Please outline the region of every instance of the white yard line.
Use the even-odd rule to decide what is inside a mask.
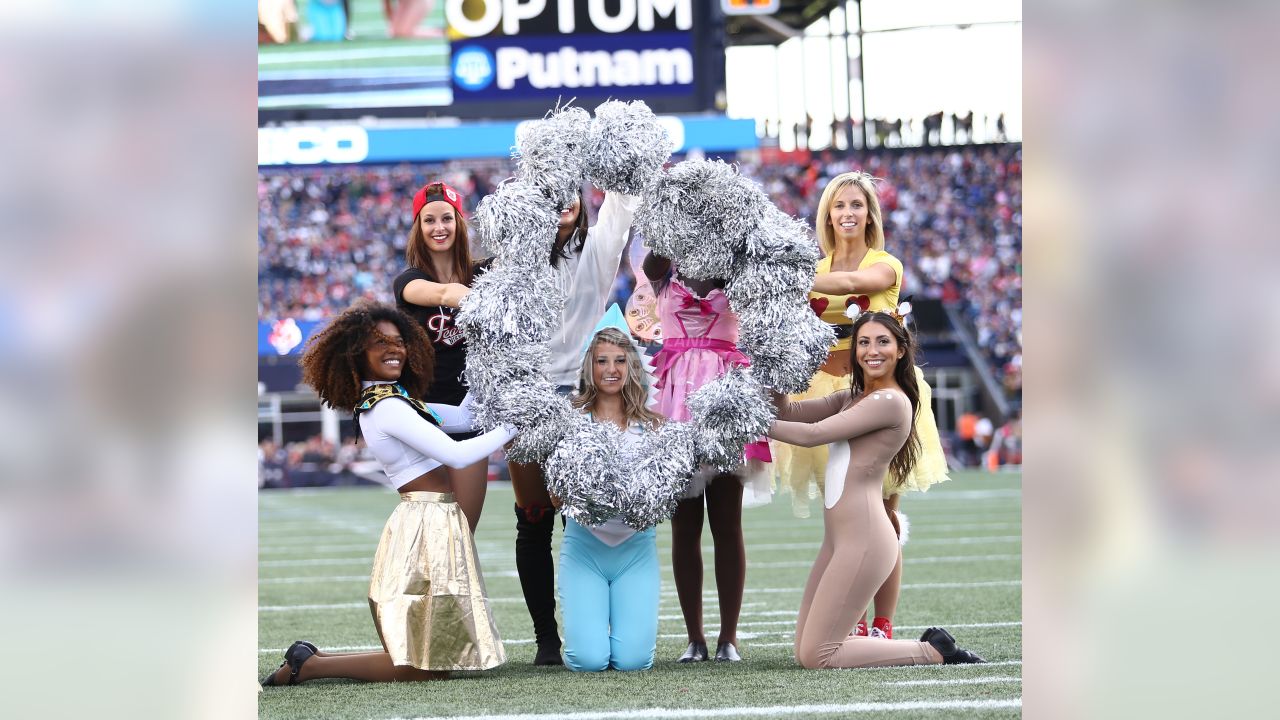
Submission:
[[[630,710],[536,714],[485,715],[453,717],[454,720],[651,720],[689,718],[795,715],[842,715],[859,713],[912,712],[926,710],[977,710],[1011,708],[1021,708],[1022,698],[1009,699],[884,702],[868,702],[848,704],[822,704],[775,706],[753,706],[706,708],[653,708]],[[436,720],[432,717],[422,716],[412,720]]]
[[[886,686],[934,686],[957,685],[977,685],[991,683],[1022,683],[1022,677],[1002,677],[988,677],[955,679],[941,680],[943,679],[895,681],[887,681],[879,684]],[[980,668],[983,664],[973,664]]]
[[[984,580],[974,583],[905,583],[901,589],[943,589],[1015,587],[1024,583],[1019,580]],[[352,603],[340,602],[333,605],[271,605],[258,607],[261,612],[281,612],[295,609],[302,610],[329,609],[333,607],[349,607]],[[339,580],[369,580],[369,575],[339,575],[339,577],[319,578],[274,578],[277,583],[316,581],[335,582]],[[757,594],[770,593],[800,594],[805,588],[748,588],[748,592]],[[525,602],[523,597],[490,597],[488,602]],[[716,601],[717,597],[715,592],[703,592],[703,601]],[[663,591],[662,597],[669,601],[676,597],[676,591]],[[764,606],[764,602],[743,602],[742,607]],[[364,603],[356,603],[356,606],[364,607]],[[770,612],[796,612],[791,610]]]
[[[937,491],[910,495],[912,502],[925,502],[935,500],[976,500],[998,498],[1019,498],[1023,495],[1020,489],[998,489],[990,490]]]

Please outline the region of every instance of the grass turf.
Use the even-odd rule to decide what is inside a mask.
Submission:
[[[904,586],[896,618],[898,638],[915,638],[926,625],[948,626],[963,646],[976,651],[993,664],[980,666],[937,666],[838,671],[804,671],[793,660],[791,642],[801,591],[821,537],[821,503],[812,500],[813,517],[799,521],[792,516],[790,495],[778,495],[769,506],[743,511],[749,572],[738,636],[744,663],[681,665],[675,662],[687,643],[670,569],[670,530],[659,528],[659,552],[663,567],[658,648],[654,668],[646,672],[585,674],[533,666],[532,630],[514,569],[512,496],[508,485],[491,486],[476,539],[486,583],[509,657],[504,667],[433,683],[371,684],[328,679],[290,688],[266,688],[258,700],[261,718],[376,718],[541,713],[548,715],[651,708],[776,708],[769,717],[806,717],[850,714],[835,705],[1010,701],[1012,706],[932,709],[932,716],[1011,717],[1021,715],[1021,475],[963,472],[928,493],[905,495],[901,507],[912,519],[911,539],[905,550]],[[278,665],[284,648],[295,639],[309,639],[329,651],[371,650],[378,644],[365,599],[369,566],[382,524],[398,498],[381,488],[265,492],[260,494],[259,678]],[[704,531],[704,613],[706,633],[712,648],[718,626],[709,531]],[[858,717],[908,717],[929,709],[895,704],[882,710],[859,708]],[[825,711],[784,709],[797,706],[828,706]],[[556,531],[555,553],[563,533]]]

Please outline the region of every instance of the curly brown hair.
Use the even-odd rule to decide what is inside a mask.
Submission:
[[[397,327],[405,343],[406,359],[399,382],[412,397],[423,398],[433,377],[435,351],[421,326],[407,315],[392,307],[370,302],[359,302],[340,315],[310,339],[300,361],[304,382],[314,388],[323,401],[335,409],[352,411],[358,402],[362,391],[361,382],[367,373],[364,363],[364,355],[370,341],[380,335],[376,327],[379,322],[390,322]]]

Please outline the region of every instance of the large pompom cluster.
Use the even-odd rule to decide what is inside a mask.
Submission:
[[[632,195],[643,195],[674,150],[674,144],[646,104],[641,101],[626,103],[614,100],[603,103],[596,108],[594,119],[587,134],[584,165],[588,179],[601,188]]]
[[[591,527],[618,516],[638,530],[670,518],[696,467],[703,462],[727,469],[740,464],[744,445],[765,432],[774,413],[760,383],[785,392],[800,390],[825,357],[832,337],[830,328],[816,319],[805,301],[818,253],[803,224],[777,211],[758,186],[721,161],[684,161],[664,173],[673,145],[645,103],[612,102],[599,105],[594,119],[578,108],[560,109],[524,128],[518,141],[519,175],[480,203],[475,224],[482,243],[498,257],[492,269],[476,281],[457,318],[468,340],[466,375],[476,402],[476,420],[485,430],[509,423],[519,432],[507,456],[516,462],[543,462],[549,491],[561,499],[563,514]],[[690,423],[665,423],[628,446],[619,430],[576,412],[546,378],[549,339],[558,326],[564,301],[548,262],[556,230],[558,209],[573,199],[585,176],[606,190],[647,196],[635,223],[655,251],[674,260],[683,275],[698,278],[732,278],[725,290],[741,324],[741,346],[754,362],[752,370],[734,369],[689,397]]]

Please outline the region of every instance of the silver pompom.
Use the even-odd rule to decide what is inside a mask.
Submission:
[[[564,298],[544,259],[542,267],[527,270],[500,262],[473,282],[472,290],[462,301],[456,322],[466,334],[468,342],[532,343],[547,342],[558,327]]]
[[[519,392],[523,383],[515,382],[505,387],[498,406],[513,419],[508,422],[517,428],[518,434],[507,452],[509,460],[522,463],[542,462],[555,451],[580,415],[571,408],[566,399],[558,395],[550,385],[530,384],[531,391],[527,393]]]
[[[564,107],[553,111],[544,119],[525,123],[517,135],[516,154],[519,175],[539,187],[551,201],[554,207],[563,207],[571,204],[578,194],[585,175],[584,160],[592,119],[585,109],[574,107]]]
[[[835,340],[833,328],[818,319],[806,304],[792,307],[764,306],[739,315],[741,348],[752,359],[752,375],[765,385],[784,393],[797,393],[807,389],[812,375],[824,363]]]
[[[646,192],[645,200],[636,216],[635,225],[654,252],[677,261],[681,274],[694,279],[727,278],[732,274],[735,256],[740,253],[748,234],[759,225],[770,205],[761,189],[722,161],[686,160],[659,174],[656,183]]]
[[[691,416],[698,459],[723,471],[731,470],[743,462],[743,449],[746,444],[766,433],[774,415],[772,404],[746,369],[735,367],[690,395],[686,402]]]
[[[667,423],[657,430],[648,432],[629,452],[624,452],[622,458],[629,470],[627,481],[620,487],[618,502],[623,511],[623,521],[636,530],[648,528],[670,517],[684,492],[696,467],[693,435],[687,425],[682,423]]]
[[[761,304],[789,300],[800,297],[806,297],[815,277],[815,268],[813,263],[795,264],[751,259],[739,256],[734,274],[728,280],[724,291],[734,309],[740,314],[747,309]]]
[[[769,207],[758,225],[748,232],[743,244],[743,254],[745,258],[794,266],[814,266],[821,256],[819,248],[806,223],[790,216],[773,207]]]
[[[656,180],[657,174],[670,157],[675,145],[644,101],[623,102],[612,100],[598,106],[587,135],[584,163],[587,176],[595,185],[605,190],[640,196]]]
[[[621,433],[613,424],[592,422],[588,417],[579,415],[567,430],[563,442],[546,458],[544,469],[548,492],[560,498],[564,515],[586,526],[596,526],[619,514],[622,510],[618,502],[617,488],[621,483],[619,449],[621,442]]]
[[[538,186],[524,180],[506,180],[493,193],[480,200],[475,215],[475,227],[482,245],[495,255],[511,263],[527,266],[548,262],[558,227],[559,215],[554,205]]]

